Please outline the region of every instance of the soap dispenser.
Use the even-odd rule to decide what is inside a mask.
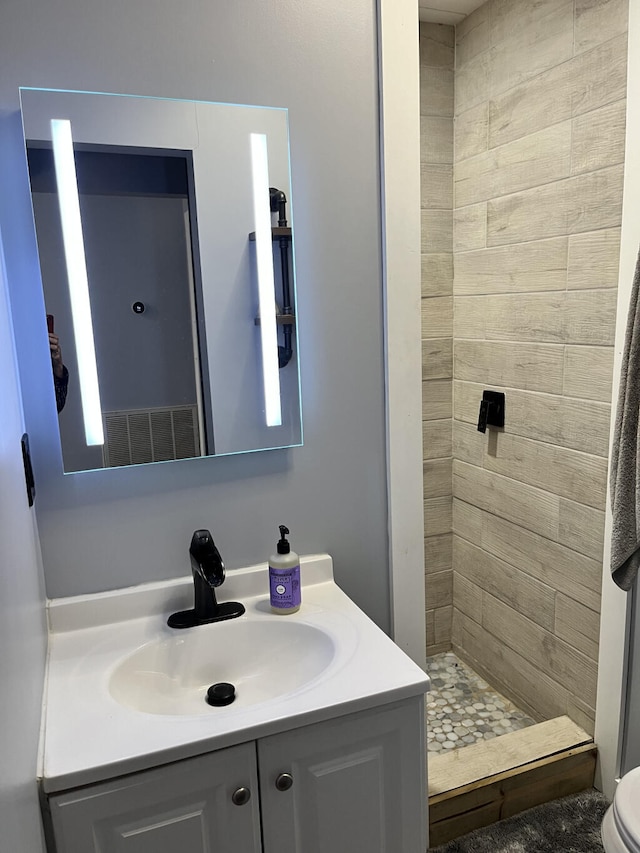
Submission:
[[[269,557],[269,573],[270,601],[272,612],[277,614],[284,615],[294,613],[299,610],[301,602],[300,571],[299,558],[297,554],[291,550],[289,541],[285,537],[290,533],[286,526],[280,524],[279,528],[281,537],[277,544],[277,553]]]

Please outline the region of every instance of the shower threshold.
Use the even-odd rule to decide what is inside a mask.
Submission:
[[[566,716],[537,723],[489,687],[483,680],[451,654],[436,656],[442,663],[442,668],[427,666],[436,688],[428,697],[427,733],[445,735],[449,740],[428,740],[428,787],[430,848],[544,802],[592,787],[595,773],[596,748],[592,737]],[[459,671],[463,672],[455,686],[449,686]],[[466,716],[456,719],[461,710]],[[468,734],[461,734],[460,729],[468,729]],[[440,745],[440,749],[431,747],[434,742]],[[455,704],[463,705],[462,709],[454,709]]]

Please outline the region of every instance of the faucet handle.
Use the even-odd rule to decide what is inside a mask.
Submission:
[[[224,563],[209,530],[201,529],[194,532],[189,550],[193,570],[202,576],[209,586],[217,587],[223,583],[225,576],[225,570]]]
[[[213,543],[212,533],[207,529],[200,529],[193,532],[190,548],[190,552],[194,549],[200,546],[205,546],[209,542]]]

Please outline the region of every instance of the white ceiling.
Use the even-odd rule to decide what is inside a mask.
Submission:
[[[437,23],[454,24],[458,23],[467,15],[483,4],[486,0],[419,0],[419,20]]]

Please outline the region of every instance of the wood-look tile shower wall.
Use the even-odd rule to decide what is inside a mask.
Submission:
[[[453,27],[422,23],[420,27],[421,97],[422,316],[424,494],[427,655],[451,648],[452,593],[452,388],[453,220],[453,140],[455,31]]]
[[[622,197],[626,95],[627,0],[491,0],[457,26],[455,55],[453,359],[453,648],[521,706],[540,718],[566,713],[591,732],[594,719],[606,480]],[[482,391],[489,386],[506,392],[505,433],[481,435],[475,428]]]

